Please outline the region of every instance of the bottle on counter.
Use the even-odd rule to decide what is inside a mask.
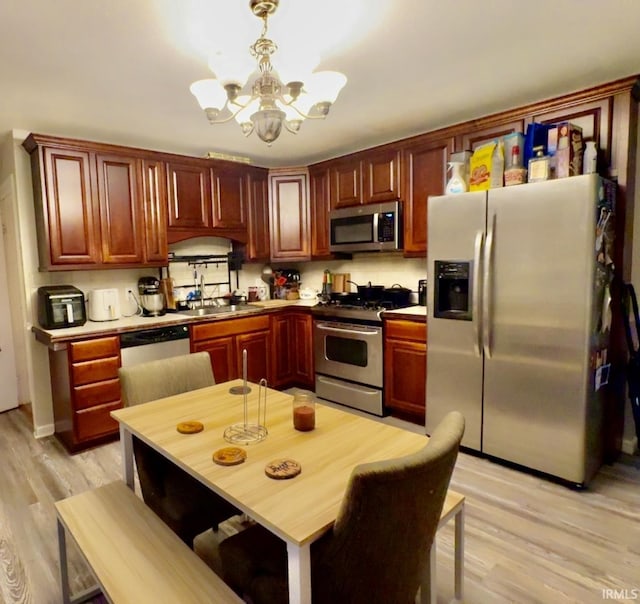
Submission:
[[[528,182],[537,182],[549,180],[550,176],[550,167],[549,156],[544,155],[544,146],[537,146],[532,149],[536,155],[529,160],[528,173]]]
[[[452,172],[451,177],[447,183],[445,191],[446,194],[457,194],[466,192],[468,189],[465,177],[465,165],[463,162],[451,161],[448,165]]]
[[[583,174],[597,173],[597,149],[595,141],[586,141],[586,147],[584,152],[583,161]]]

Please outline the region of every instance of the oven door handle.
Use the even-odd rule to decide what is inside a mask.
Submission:
[[[333,332],[342,333],[346,333],[365,336],[375,336],[379,335],[380,331],[374,327],[372,331],[363,331],[355,329],[350,329],[333,327],[326,323],[317,323],[316,325],[317,329]]]

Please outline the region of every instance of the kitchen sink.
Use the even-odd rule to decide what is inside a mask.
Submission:
[[[233,305],[218,307],[208,306],[181,311],[178,314],[197,317],[226,314],[241,314],[257,312],[263,310],[259,307],[253,306],[246,304],[239,305]]]

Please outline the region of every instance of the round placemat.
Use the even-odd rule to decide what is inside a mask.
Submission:
[[[219,465],[230,466],[239,464],[244,462],[247,456],[246,451],[239,447],[224,447],[214,452],[212,457],[214,462]]]
[[[183,434],[191,434],[200,432],[204,430],[204,426],[201,422],[197,421],[187,421],[178,423],[177,427],[177,431]]]
[[[279,459],[268,463],[265,468],[265,472],[268,477],[275,479],[290,479],[301,473],[301,465],[296,461],[292,459]]]

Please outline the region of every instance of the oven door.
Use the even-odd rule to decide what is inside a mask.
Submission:
[[[383,386],[383,371],[382,354],[383,350],[382,327],[329,321],[314,321],[314,339],[315,369],[317,373],[344,379],[379,388]]]

